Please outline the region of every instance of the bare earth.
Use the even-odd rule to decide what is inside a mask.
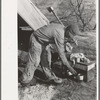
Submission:
[[[31,86],[22,88],[22,87],[19,83],[19,88],[18,86],[19,92],[19,100],[96,100],[97,93],[96,92],[96,85],[97,81],[96,76],[96,67],[94,70],[95,78],[91,81],[86,83],[84,82],[76,82],[69,79],[67,79],[65,78],[63,83],[59,85],[54,85],[42,84],[38,83],[34,86]],[[96,61],[96,32],[94,31],[90,31],[92,32],[87,32],[81,33],[85,36],[77,36],[78,41],[79,45],[78,47],[74,49],[74,52],[80,52],[84,53],[86,57],[87,57],[91,60]]]

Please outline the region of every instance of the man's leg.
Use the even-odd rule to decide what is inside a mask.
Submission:
[[[49,47],[49,45],[47,46],[43,46],[43,50],[41,56],[41,65],[46,76],[49,80],[52,80],[56,83],[62,83],[62,79],[58,78],[52,71],[51,66],[51,51]]]
[[[38,66],[40,62],[40,58],[42,50],[42,48],[40,47],[42,47],[40,43],[37,42],[34,36],[31,36],[30,41],[31,39],[30,43],[31,41],[30,46],[30,48],[28,54],[28,60],[26,66],[22,75],[20,79],[21,83],[28,83],[32,80],[34,73]]]

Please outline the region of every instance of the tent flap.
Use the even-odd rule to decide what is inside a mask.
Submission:
[[[41,12],[30,0],[18,0],[18,13],[29,25],[33,30],[36,30],[41,27],[48,24],[49,22],[49,21]]]

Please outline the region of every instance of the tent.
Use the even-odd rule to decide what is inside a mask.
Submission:
[[[49,21],[41,12],[32,2],[31,0],[18,0],[18,10],[17,11],[20,16],[26,21],[33,30],[36,30],[41,27],[48,24],[49,22]]]

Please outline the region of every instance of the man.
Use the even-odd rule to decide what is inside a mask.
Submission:
[[[59,55],[55,44],[49,44],[49,46],[48,44],[46,48],[48,57],[49,66],[51,67],[51,62],[54,61],[52,62],[59,60]],[[67,42],[65,39],[64,47],[66,55],[72,54],[71,53],[73,49],[73,45],[74,47],[78,45],[78,44],[74,42],[76,41],[73,41],[74,43]]]
[[[48,63],[48,56],[47,52],[48,53],[46,49],[46,46],[50,44],[55,44],[60,58],[61,58],[63,64],[74,74],[76,74],[76,72],[70,65],[65,55],[64,44],[64,39],[65,37],[70,38],[74,40],[74,36],[79,33],[79,30],[77,25],[73,23],[71,23],[66,29],[63,25],[55,23],[52,23],[46,26],[44,26],[32,33],[31,37],[30,38],[30,46],[28,54],[28,60],[24,71],[20,79],[21,83],[25,84],[29,83],[32,79],[34,75],[34,73],[40,63],[41,60],[41,64],[42,68],[44,68],[45,71],[47,76],[50,80],[54,80],[55,83],[60,83],[63,81],[60,78],[56,77],[54,73],[50,71]],[[69,38],[68,42],[70,40]],[[51,74],[48,74],[49,73]]]

